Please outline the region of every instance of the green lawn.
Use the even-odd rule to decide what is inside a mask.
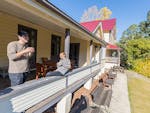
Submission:
[[[131,109],[132,113],[150,113],[150,82],[148,81],[146,81],[142,79],[133,77],[134,76],[128,76],[128,83],[129,93],[130,99]]]

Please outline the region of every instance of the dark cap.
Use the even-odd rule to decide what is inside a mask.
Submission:
[[[20,30],[22,31],[18,31],[18,35],[22,37],[22,36],[27,37],[28,37],[28,33],[26,31]]]

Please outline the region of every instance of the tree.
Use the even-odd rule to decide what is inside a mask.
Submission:
[[[127,44],[127,48],[126,49],[128,53],[128,56],[132,58],[130,59],[133,60],[144,58],[148,58],[150,53],[150,40],[149,40],[145,38],[139,38],[141,39],[130,40]],[[131,55],[130,53],[131,51]]]
[[[147,14],[147,21],[150,21],[150,9]]]
[[[93,6],[89,8],[87,9],[89,10],[85,10],[81,18],[80,22],[84,22],[96,20],[100,20],[109,19],[112,13],[112,11],[106,7],[100,9],[100,10],[96,7],[98,6]]]
[[[148,11],[147,16],[147,20],[146,21],[142,21],[139,25],[140,30],[142,35],[146,38],[150,38],[150,11]]]
[[[89,10],[85,10],[82,16],[80,21],[83,22],[94,20],[97,20],[95,19],[99,18],[99,11],[97,7],[98,6],[93,6],[89,8],[87,9]]]
[[[103,20],[109,19],[111,17],[112,11],[106,7],[102,8],[100,10],[100,19]]]
[[[127,54],[127,63],[132,65],[134,63],[132,62],[138,59],[145,59],[150,58],[150,40],[146,38],[138,38],[140,39],[129,40],[126,45],[125,50]]]
[[[119,45],[121,49],[122,47],[121,56],[121,65],[126,67],[128,68],[132,68],[132,67],[134,63],[132,62],[137,61],[140,59],[150,58],[150,10],[147,14],[147,19],[146,21],[142,21],[139,25],[134,24],[130,26],[129,27],[128,29],[124,31],[118,45]]]
[[[130,26],[129,27],[129,28],[123,32],[120,42],[122,43],[126,43],[126,41],[133,39],[137,39],[137,38],[141,37],[140,33],[139,29],[140,30],[138,25],[134,24]]]

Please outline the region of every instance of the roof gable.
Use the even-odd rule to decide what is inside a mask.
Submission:
[[[107,49],[120,50],[120,48],[116,45],[110,44],[110,42],[107,46]]]
[[[115,19],[103,20],[98,20],[86,22],[80,23],[81,25],[85,27],[85,28],[91,32],[94,32],[97,27],[99,24],[100,23],[102,23],[102,28],[105,32],[105,30],[108,31],[113,29],[113,28],[116,24],[116,19],[114,18]]]
[[[80,24],[85,27],[85,28],[91,32],[93,32],[96,28],[100,22],[101,21],[96,20],[98,21],[93,21],[81,23]]]

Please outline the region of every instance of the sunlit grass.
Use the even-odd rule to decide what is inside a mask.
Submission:
[[[130,96],[131,109],[132,113],[150,113],[150,82],[144,80],[139,78],[134,78],[136,77],[129,76],[128,79],[129,97]]]

